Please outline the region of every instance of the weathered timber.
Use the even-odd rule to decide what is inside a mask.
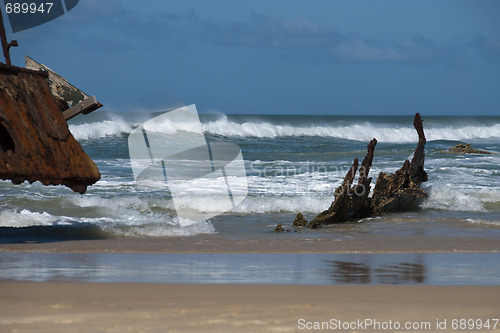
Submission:
[[[425,150],[426,139],[424,133],[422,119],[417,112],[413,124],[419,136],[419,140],[411,161],[405,161],[402,167],[393,174],[388,175],[382,172],[378,176],[374,189],[372,197],[369,197],[371,179],[368,175],[372,165],[375,147],[377,143],[376,139],[371,140],[367,147],[367,153],[359,170],[358,184],[352,186],[358,167],[358,158],[354,159],[353,165],[346,175],[342,184],[335,190],[333,202],[329,208],[319,214],[306,225],[310,228],[316,228],[327,225],[379,215],[391,212],[410,209],[418,198],[423,198],[427,196],[426,192],[418,187],[429,178],[424,170]],[[302,224],[306,221],[302,214],[298,213],[293,224],[298,226],[297,220]]]
[[[374,150],[377,143],[377,139],[373,139],[367,146],[368,151],[361,165],[360,174],[357,185],[351,187],[358,168],[358,158],[355,159],[351,168],[347,173],[341,186],[337,188],[334,194],[334,200],[329,209],[322,212],[308,224],[308,228],[317,228],[323,225],[338,223],[351,219],[357,219],[367,217],[371,215],[371,200],[368,196],[370,191],[370,184],[371,180],[368,176],[373,160]]]
[[[422,182],[426,182],[428,179],[428,174],[424,171],[425,153],[425,148],[426,140],[423,128],[423,123],[420,114],[416,113],[413,124],[418,134],[419,140],[413,156],[412,160],[410,164],[410,176],[412,180],[416,185],[416,186],[420,186]]]
[[[374,154],[375,147],[377,143],[377,139],[372,139],[367,146],[367,154],[364,159],[362,163],[361,167],[359,171],[359,176],[358,183],[353,189],[351,206],[348,218],[356,218],[358,219],[368,217],[371,215],[371,200],[369,197],[371,187],[370,185],[372,178],[368,176],[372,165]]]
[[[352,183],[358,168],[358,160],[356,157],[351,168],[347,173],[343,181],[342,185],[337,188],[334,193],[335,198],[330,207],[326,210],[317,215],[312,221],[308,223],[307,227],[312,228],[317,228],[323,225],[328,224],[332,224],[344,221],[347,215],[346,212],[350,206],[349,202],[351,198],[349,196]]]
[[[48,81],[51,92],[56,98],[64,101],[69,105],[66,108],[77,105],[79,103],[90,97],[90,96],[71,84],[63,77],[48,67],[35,61],[35,60],[25,55],[25,60],[26,68],[29,69],[46,72],[48,75]]]
[[[419,137],[418,143],[413,155],[412,161],[405,161],[402,167],[393,174],[389,175],[382,172],[379,175],[376,182],[372,198],[372,205],[373,215],[381,215],[390,212],[408,210],[416,202],[418,198],[424,198],[428,196],[424,190],[419,188],[422,182],[428,181],[428,176],[424,169],[425,151],[426,140],[423,129],[423,124],[419,113],[415,115],[414,125]]]
[[[38,76],[44,78],[48,78],[48,73],[44,71],[41,71],[25,68],[14,66],[9,66],[2,63],[0,63],[0,72],[3,74],[7,74],[16,75],[20,73],[27,74],[34,76]]]
[[[52,95],[55,97],[59,107],[63,113],[65,120],[68,120],[76,116],[81,113],[86,114],[90,113],[102,107],[103,105],[97,101],[96,96],[90,96],[70,83],[63,77],[45,65],[39,63],[27,56],[25,56],[26,68],[32,70],[46,73],[48,82]]]
[[[47,73],[11,66],[0,64],[0,179],[9,179],[15,184],[19,184],[25,181],[31,182],[39,181],[45,185],[65,185],[77,192],[84,193],[87,187],[101,178],[96,165],[85,153],[69,131],[68,126],[59,107],[46,82]]]
[[[415,203],[417,198],[423,198],[427,197],[426,192],[418,187],[417,183],[412,181],[409,161],[405,161],[403,167],[395,172],[395,174],[388,175],[382,172],[379,175],[374,190],[372,198],[372,205],[373,215],[382,215],[391,212],[408,210]]]
[[[64,111],[63,110],[63,115],[66,121],[67,120],[71,119],[81,113],[86,114],[87,114],[96,110],[101,107],[102,107],[102,104],[98,102],[95,96],[91,96],[74,106]]]

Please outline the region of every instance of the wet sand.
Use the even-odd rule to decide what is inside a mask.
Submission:
[[[453,237],[418,235],[367,235],[359,234],[352,238],[344,238],[340,239],[330,235],[306,237],[289,233],[283,234],[276,234],[272,232],[267,235],[232,237],[225,235],[199,235],[195,237],[130,237],[84,240],[36,241],[13,243],[0,243],[0,252],[118,252],[141,253],[145,252],[154,253],[380,253],[409,252],[413,253],[426,252],[500,252],[499,240],[498,236],[486,237]]]
[[[500,285],[499,253],[318,253],[137,253],[76,253],[40,252],[1,252],[0,257],[0,281],[58,282],[134,283],[242,284],[297,285],[366,284],[401,285],[460,285],[464,286],[489,285]]]
[[[16,282],[0,281],[0,332],[214,332],[298,332],[311,331],[370,332],[455,332],[450,328],[454,319],[472,319],[491,320],[500,316],[500,289],[498,285],[484,286],[382,285],[283,285],[227,284],[117,283],[115,279],[109,283],[55,282]],[[119,238],[11,243],[0,243],[0,252],[17,252],[30,256],[30,252],[69,253],[127,253],[139,255],[149,253],[349,253],[354,255],[364,253],[458,253],[500,253],[498,237],[458,237],[407,235],[359,235],[352,239],[337,239],[331,235],[308,237],[297,235],[271,233],[267,235],[230,237],[226,235],[199,235],[195,237]],[[315,322],[338,325],[339,321],[355,322],[373,319],[381,324],[415,322],[431,326],[412,330],[375,329],[365,326],[347,330],[335,329],[311,330],[301,328],[314,327]],[[476,332],[500,332],[500,324],[494,329],[470,330]],[[437,329],[438,320],[442,324],[446,320],[446,329]],[[144,275],[152,273],[144,270]]]
[[[382,325],[398,322],[419,322],[419,326],[429,323],[430,329],[408,330],[426,332],[450,332],[453,319],[471,318],[485,320],[499,317],[500,303],[500,287],[382,286],[313,286],[219,285],[137,284],[27,283],[0,282],[0,332],[7,332],[298,332],[309,323],[320,322],[339,323],[331,320],[354,322],[365,319],[378,321]],[[372,326],[341,331],[374,331]],[[495,329],[473,330],[477,332],[500,332],[500,323]],[[447,330],[436,329],[437,321],[445,321]],[[377,331],[391,331],[389,328]]]

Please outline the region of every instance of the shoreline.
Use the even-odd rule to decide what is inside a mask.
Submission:
[[[333,236],[314,236],[310,238],[298,237],[289,237],[285,234],[274,234],[244,237],[231,237],[216,234],[214,235],[200,235],[188,237],[132,237],[80,240],[55,240],[33,241],[13,243],[0,243],[0,252],[47,252],[70,253],[433,253],[480,252],[495,253],[500,252],[499,241],[498,237],[473,237],[414,236],[378,235],[358,235],[350,239],[340,239]]]

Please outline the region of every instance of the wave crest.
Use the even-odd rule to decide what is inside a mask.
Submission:
[[[235,122],[224,115],[219,119],[202,123],[203,130],[209,134],[231,137],[267,138],[288,137],[327,137],[359,141],[368,141],[375,137],[381,142],[394,143],[409,143],[418,141],[418,137],[412,126],[403,127],[399,125],[383,124],[373,124],[369,122],[363,122],[344,125],[332,124],[320,124],[302,125],[280,124],[264,121],[257,121]],[[445,140],[456,141],[476,139],[500,139],[500,123],[491,125],[439,126],[425,128],[428,141]],[[84,140],[129,134],[139,123],[118,118],[113,120],[107,120],[70,126],[70,130],[77,140]],[[178,131],[193,131],[197,129],[187,124],[173,124],[169,122],[153,124],[153,130],[169,134],[173,134]]]
[[[97,122],[88,123],[76,125],[70,125],[69,128],[70,131],[77,140],[82,140],[97,139],[105,137],[122,135],[123,134],[127,134],[131,132],[133,128],[133,124],[129,123],[124,120],[120,119],[114,120],[108,120]]]

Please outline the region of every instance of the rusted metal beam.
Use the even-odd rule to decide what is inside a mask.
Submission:
[[[10,55],[9,51],[11,46],[17,47],[19,43],[15,40],[13,40],[9,43],[7,40],[4,24],[3,19],[2,12],[0,8],[0,36],[3,52],[5,58],[6,64],[10,66],[11,64]]]

